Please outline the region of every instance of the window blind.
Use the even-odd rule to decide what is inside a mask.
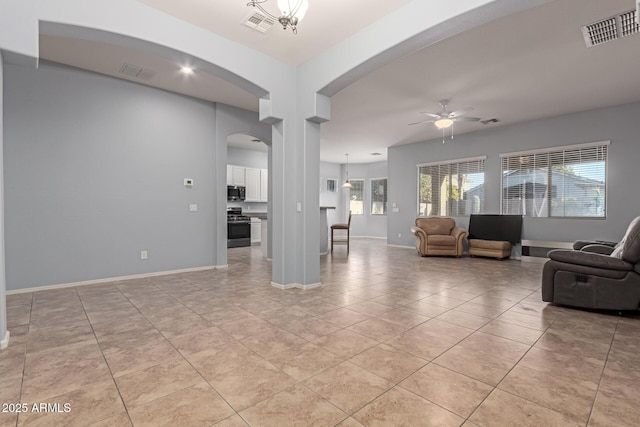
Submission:
[[[418,188],[419,210],[419,216],[467,216],[473,213],[480,213],[484,211],[484,190],[485,158],[474,158],[422,165],[418,165],[419,169],[419,184]]]
[[[608,142],[578,146],[560,147],[542,151],[515,153],[501,156],[502,172],[502,196],[501,213],[506,214],[515,214],[536,217],[571,217],[604,218],[606,214],[606,185]]]

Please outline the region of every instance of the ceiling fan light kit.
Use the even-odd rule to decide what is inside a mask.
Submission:
[[[444,133],[445,129],[451,128],[451,139],[453,139],[453,127],[455,122],[476,122],[482,120],[478,117],[462,116],[472,110],[474,109],[470,107],[451,112],[447,110],[448,100],[441,100],[439,102],[442,108],[440,112],[436,113],[424,112],[420,113],[429,117],[429,119],[409,124],[413,125],[425,123],[433,123],[438,129],[443,131],[443,144],[444,142]]]
[[[309,4],[308,0],[277,0],[277,6],[281,14],[276,16],[268,11],[261,5],[269,0],[250,0],[246,5],[256,8],[273,20],[278,21],[282,26],[284,30],[291,28],[293,33],[297,35],[297,25],[304,17],[308,8]]]

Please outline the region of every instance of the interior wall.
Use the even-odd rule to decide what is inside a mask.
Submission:
[[[524,218],[522,239],[572,242],[579,239],[620,240],[632,218],[640,214],[640,191],[635,180],[640,159],[640,102],[600,109],[532,121],[459,135],[443,144],[440,139],[389,148],[389,203],[397,203],[400,212],[389,214],[388,232],[390,244],[413,246],[415,237],[409,231],[417,215],[417,164],[446,160],[452,160],[486,155],[485,172],[485,213],[499,213],[501,192],[500,154],[551,147],[610,140],[607,185],[607,219],[578,219]],[[464,227],[468,227],[468,217],[460,217],[455,220]]]
[[[5,144],[7,289],[17,289],[147,273],[217,265],[215,253],[216,241],[223,238],[226,258],[226,229],[216,233],[216,214],[226,210],[226,181],[219,183],[225,194],[223,206],[217,204],[216,147],[222,145],[226,153],[226,139],[216,144],[220,112],[236,127],[251,128],[253,124],[237,125],[250,118],[257,123],[257,113],[231,108],[44,61],[37,70],[8,64],[5,69]],[[194,188],[185,188],[183,178],[193,178]],[[140,250],[148,250],[148,260],[140,260]],[[197,204],[197,212],[189,212],[189,204]]]
[[[5,255],[4,244],[5,238],[5,230],[4,226],[5,222],[4,197],[4,173],[0,173],[0,348],[5,348],[8,344],[7,325],[6,294]],[[3,111],[3,105],[4,93],[3,89],[4,75],[3,54],[0,50],[0,171],[4,172],[3,169],[4,164],[3,155],[4,150],[3,147],[4,138],[3,121],[4,116]]]

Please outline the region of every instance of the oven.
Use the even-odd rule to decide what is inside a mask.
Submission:
[[[227,209],[227,248],[250,246],[251,244],[251,222],[250,217],[242,215],[241,207],[231,207]]]

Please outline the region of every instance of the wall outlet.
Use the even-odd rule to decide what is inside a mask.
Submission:
[[[143,260],[147,260],[148,258],[148,252],[146,250],[142,250],[141,252],[140,250],[140,259]]]

